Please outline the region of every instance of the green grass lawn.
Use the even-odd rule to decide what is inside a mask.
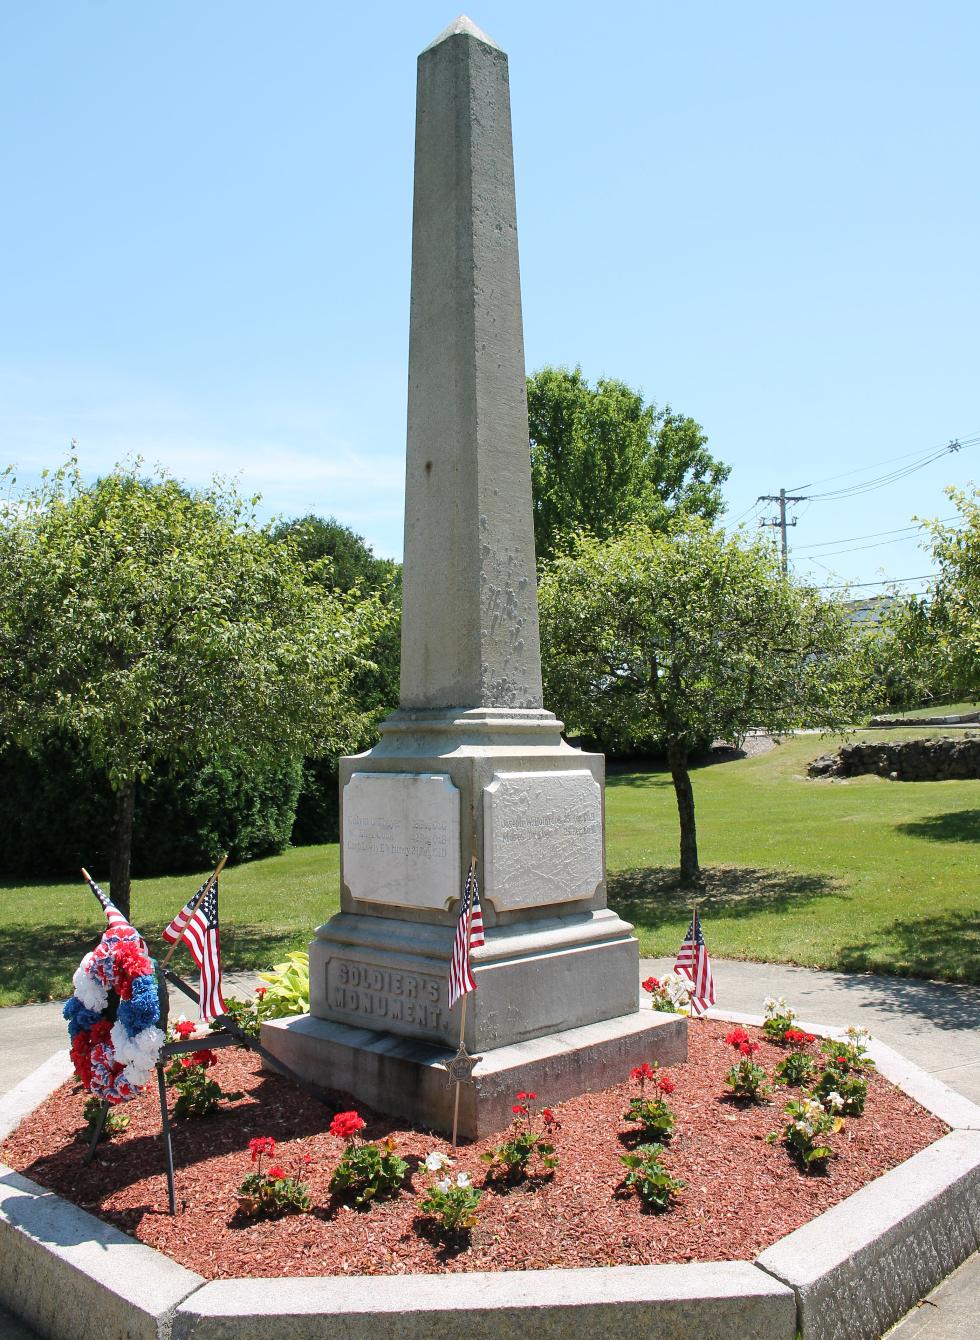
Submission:
[[[852,970],[864,970],[980,982],[980,781],[901,783],[868,776],[834,782],[805,779],[806,762],[835,744],[810,735],[787,740],[767,755],[699,769],[694,780],[702,864],[711,868],[707,881],[710,897],[702,912],[708,947],[716,955]],[[667,773],[611,774],[607,789],[607,845],[610,903],[637,926],[644,954],[672,954],[688,923],[688,898],[675,885],[677,833],[673,793]],[[857,733],[871,739],[912,738],[922,731],[894,730]]]
[[[699,769],[694,778],[701,855],[709,896],[702,913],[709,949],[718,955],[854,970],[868,970],[980,982],[980,781],[901,783],[866,777],[837,782],[805,780],[805,763],[834,744],[806,735],[789,740],[767,754]],[[658,771],[613,772],[607,785],[607,852],[610,904],[636,925],[644,955],[674,953],[689,920],[689,895],[676,887],[677,818],[669,775]],[[221,883],[222,940],[225,969],[264,968],[286,949],[306,945],[314,928],[338,909],[338,848],[332,845],[303,848],[225,871]],[[73,883],[0,884],[0,1005],[67,995],[75,966],[105,925],[100,909],[80,881]],[[133,898],[134,917],[152,945],[159,945],[159,932],[200,882],[193,876],[136,881]],[[921,730],[869,731],[873,739],[913,737]]]

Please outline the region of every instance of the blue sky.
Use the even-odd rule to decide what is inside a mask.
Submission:
[[[756,497],[851,472],[842,485],[886,472],[890,461],[980,433],[977,241],[980,9],[974,2],[655,4],[482,0],[467,11],[510,55],[527,366],[580,363],[587,376],[614,375],[700,420],[716,454],[731,465],[728,520],[757,521]],[[232,473],[273,512],[335,514],[387,555],[400,556],[416,54],[459,12],[428,1],[372,4],[76,1],[8,3],[0,7],[0,181],[0,463],[15,462],[22,480],[63,459],[73,437],[88,475],[136,452],[194,483]],[[796,570],[817,580],[865,582],[926,574],[931,563],[899,529],[915,515],[950,516],[942,485],[980,479],[980,443],[866,495],[800,504],[791,540]]]

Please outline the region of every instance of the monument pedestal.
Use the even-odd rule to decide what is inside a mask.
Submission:
[[[638,946],[631,927],[605,906],[603,843],[603,758],[571,748],[560,736],[561,723],[549,712],[478,709],[465,712],[399,711],[382,726],[382,741],[366,754],[340,760],[342,912],[318,929],[310,948],[311,1014],[322,1019],[381,1030],[456,1049],[460,1008],[448,1009],[448,977],[456,926],[456,906],[471,854],[477,857],[486,944],[473,950],[471,963],[479,989],[468,1001],[465,1038],[469,1051],[485,1052],[542,1035],[633,1013],[638,1007]]]
[[[461,1084],[458,1131],[463,1138],[476,1140],[509,1126],[516,1092],[534,1091],[549,1105],[622,1083],[634,1065],[656,1061],[665,1066],[687,1060],[687,1018],[639,1009],[633,1013],[499,1048],[485,1055],[473,1073],[473,1084]],[[435,1130],[452,1131],[454,1090],[443,1064],[453,1053],[430,1044],[303,1015],[262,1024],[262,1044],[314,1085],[347,1091],[374,1110]]]

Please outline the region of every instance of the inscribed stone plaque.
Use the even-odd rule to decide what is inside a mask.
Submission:
[[[460,850],[459,845],[459,792],[446,773],[354,773],[343,791],[343,877],[354,899],[414,908],[444,908],[459,895]]]
[[[495,773],[492,783],[484,790],[484,892],[498,910],[556,904],[591,898],[602,879],[602,820],[600,787],[587,769],[552,772]]]
[[[331,1017],[381,1031],[392,1031],[412,1036],[441,1038],[448,1014],[445,979],[432,974],[371,963],[345,956],[332,956],[326,962],[326,993]]]

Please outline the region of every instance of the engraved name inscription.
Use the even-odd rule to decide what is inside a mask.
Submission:
[[[603,844],[601,790],[590,772],[581,768],[544,773],[496,773],[484,796],[486,894],[498,910],[551,905],[592,898],[601,882],[603,869]]]
[[[459,793],[448,774],[354,773],[344,788],[343,803],[342,856],[343,879],[354,898],[402,907],[443,909],[458,894],[459,866]]]
[[[440,1031],[444,1016],[444,983],[434,976],[373,966],[334,957],[328,964],[328,998],[333,1010],[364,1017],[366,1023],[375,1023],[380,1027],[394,1023],[409,1024],[431,1031]]]

